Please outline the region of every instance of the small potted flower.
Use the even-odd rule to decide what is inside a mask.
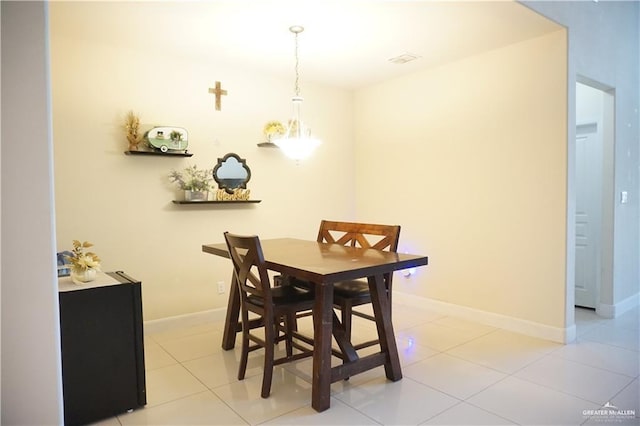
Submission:
[[[172,170],[168,177],[172,183],[176,183],[180,190],[184,190],[184,197],[185,201],[206,201],[208,198],[208,192],[212,189],[211,182],[213,179],[211,169],[199,169],[194,165],[185,168],[183,171]]]
[[[94,252],[85,252],[85,250],[93,246],[93,244],[87,241],[81,243],[79,240],[73,240],[73,246],[72,255],[66,256],[66,260],[70,262],[71,270],[71,275],[72,281],[78,284],[91,281],[95,279],[100,268],[100,259]]]
[[[286,130],[281,122],[273,120],[266,123],[263,129],[263,132],[266,137],[268,142],[273,142],[273,138],[274,139],[285,134]]]

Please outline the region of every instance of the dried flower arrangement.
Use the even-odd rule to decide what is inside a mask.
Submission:
[[[134,151],[138,150],[138,145],[143,139],[143,134],[140,133],[140,119],[133,111],[129,111],[125,118],[125,125],[126,135],[129,145],[129,150]]]
[[[100,259],[94,252],[85,252],[85,249],[92,247],[94,245],[87,241],[81,243],[79,240],[73,240],[73,245],[72,256],[66,256],[66,259],[70,262],[72,271],[76,273],[80,273],[89,270],[89,269],[100,270]]]

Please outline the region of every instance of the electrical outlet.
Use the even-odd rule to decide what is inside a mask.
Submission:
[[[218,294],[222,294],[225,293],[225,285],[224,281],[220,281],[217,283],[218,289]]]

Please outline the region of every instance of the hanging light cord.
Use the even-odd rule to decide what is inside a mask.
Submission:
[[[298,98],[300,96],[299,79],[299,63],[298,42],[298,32],[295,32],[295,76],[296,74],[295,81],[295,93]]]
[[[295,38],[295,52],[294,50],[295,58],[295,88],[294,86],[295,95],[298,99],[300,97],[299,76],[299,51],[298,34],[304,31],[304,27],[295,25],[297,26],[292,26],[288,29],[294,34]]]

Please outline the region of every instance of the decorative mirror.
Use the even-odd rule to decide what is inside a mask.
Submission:
[[[236,153],[228,153],[222,158],[218,158],[217,164],[213,169],[213,177],[220,189],[224,189],[228,194],[233,194],[234,190],[240,188],[246,188],[247,182],[250,180],[251,172],[249,168],[246,164],[246,160],[241,158]]]

